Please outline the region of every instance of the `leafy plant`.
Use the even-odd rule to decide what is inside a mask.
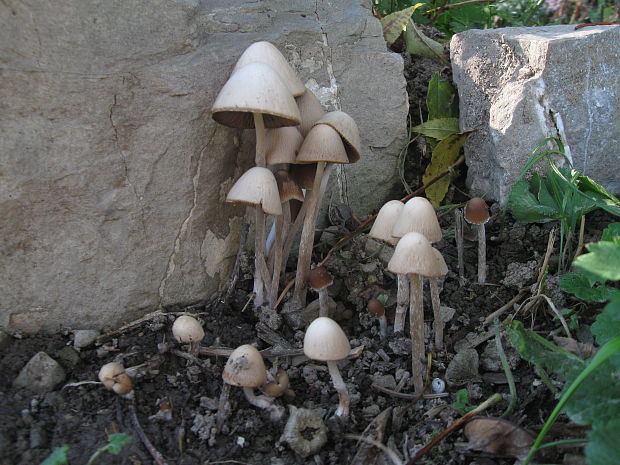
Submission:
[[[104,453],[108,452],[114,455],[118,455],[126,445],[132,442],[132,437],[124,433],[115,433],[109,435],[107,444],[95,451],[88,461],[86,465],[90,465],[94,464],[98,457]],[[65,465],[69,463],[68,460],[67,453],[69,449],[69,445],[62,445],[64,446],[57,447],[45,460],[41,465]]]
[[[455,411],[462,415],[464,415],[469,412],[476,407],[469,404],[469,398],[467,389],[463,388],[456,392],[456,398],[455,402],[453,402],[452,406]]]

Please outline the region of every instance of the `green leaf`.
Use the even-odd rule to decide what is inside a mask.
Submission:
[[[68,464],[68,460],[67,453],[69,449],[69,445],[64,445],[54,449],[54,450],[44,461],[41,465],[63,465]]]
[[[452,406],[455,411],[462,415],[464,415],[475,408],[475,407],[469,405],[469,400],[468,393],[467,389],[463,388],[456,392],[456,399]]]
[[[608,300],[614,295],[618,294],[619,290],[603,286],[593,287],[595,283],[588,275],[582,272],[573,272],[571,273],[567,273],[560,276],[559,285],[565,291],[572,294],[581,299],[597,302],[604,302]]]
[[[556,209],[549,206],[541,205],[538,200],[531,192],[529,183],[524,180],[519,180],[513,186],[508,199],[508,204],[516,220],[524,222],[546,222],[560,219],[560,214]]]
[[[380,19],[383,30],[384,37],[388,46],[393,44],[399,37],[406,28],[414,11],[419,7],[423,5],[423,3],[418,3],[418,4],[390,14]]]
[[[428,121],[443,118],[454,118],[458,117],[458,106],[455,105],[456,101],[454,88],[449,81],[441,79],[440,73],[436,72],[429,82],[426,100],[428,111]],[[457,123],[457,130],[454,132],[458,132],[458,120]]]
[[[457,159],[461,148],[472,131],[465,131],[467,132],[454,134],[444,139],[433,149],[431,162],[428,166],[423,176],[423,182],[425,184],[450,167]],[[441,203],[448,189],[450,182],[450,177],[445,176],[427,188],[425,192],[430,202],[436,207]]]
[[[574,266],[598,277],[604,282],[606,280],[620,280],[620,238],[613,241],[604,241],[588,244],[587,246],[589,253],[580,256],[574,261]]]
[[[429,38],[417,27],[413,21],[410,21],[404,32],[404,36],[407,52],[412,54],[424,56],[435,59],[437,61],[443,64],[449,64],[449,60],[445,53],[443,45]]]
[[[606,241],[612,241],[616,239],[616,238],[620,238],[620,222],[615,222],[609,224],[603,231],[602,235],[601,240]]]
[[[620,463],[620,441],[617,440],[620,436],[620,419],[614,419],[604,424],[599,424],[593,428],[589,435],[589,441],[585,449],[586,458],[588,465],[607,465]]]
[[[442,140],[451,135],[459,132],[459,122],[457,118],[441,118],[437,119],[433,119],[416,126],[411,129],[412,132],[416,132],[435,139]]]
[[[124,433],[115,433],[108,436],[108,450],[111,454],[118,455],[122,450],[125,446],[132,442],[132,437]]]
[[[592,334],[594,335],[598,344],[603,344],[617,336],[620,335],[620,297],[617,293],[605,307],[603,312],[597,316],[596,321],[592,324],[591,329]]]

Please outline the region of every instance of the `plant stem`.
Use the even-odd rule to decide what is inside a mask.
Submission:
[[[424,387],[423,378],[423,369],[421,365],[424,355],[424,326],[422,280],[421,276],[414,274],[410,274],[410,315],[410,334],[412,346],[412,378],[415,392],[422,392]]]
[[[500,418],[504,418],[511,414],[518,400],[516,388],[513,375],[512,374],[509,363],[505,354],[501,341],[501,335],[500,331],[499,320],[495,318],[495,339],[497,351],[509,386],[509,390],[511,398],[508,406]]]
[[[443,347],[443,334],[444,324],[442,318],[440,300],[439,293],[438,278],[432,276],[429,280],[429,287],[430,287],[434,321],[433,325],[435,336],[435,348],[440,351]]]
[[[397,297],[397,303],[394,322],[394,333],[403,332],[404,330],[405,321],[407,310],[409,303],[409,277],[405,274],[398,274],[397,277],[398,282]]]
[[[339,406],[335,413],[335,415],[342,418],[346,418],[349,413],[349,403],[350,401],[347,388],[345,384],[335,361],[327,361],[327,366],[335,388],[339,395]]]

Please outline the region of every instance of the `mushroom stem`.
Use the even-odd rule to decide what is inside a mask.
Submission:
[[[244,394],[250,404],[268,411],[272,420],[279,420],[284,414],[284,408],[274,404],[274,400],[272,397],[264,396],[265,395],[256,396],[254,392],[254,388],[248,387],[243,387]]]
[[[478,235],[478,283],[486,283],[486,241],[485,226],[486,225],[482,224],[477,225]]]
[[[201,345],[201,341],[190,341],[189,346],[188,353],[195,356],[199,354],[200,349]]]
[[[463,213],[461,209],[457,208],[455,211],[455,235],[457,250],[458,261],[459,283],[461,287],[465,284],[464,261],[464,251],[463,238],[464,222]]]
[[[256,217],[255,258],[255,265],[254,288],[255,295],[254,302],[254,307],[262,306],[265,301],[265,282],[269,282],[269,274],[265,260],[264,252],[265,244],[265,215],[260,204],[255,207]]]
[[[266,155],[267,147],[266,132],[264,124],[263,115],[260,113],[253,113],[254,122],[256,135],[256,143],[255,162],[256,166],[261,167],[266,167]]]
[[[414,388],[416,393],[421,393],[423,389],[423,368],[421,362],[424,356],[424,331],[422,279],[418,274],[410,274],[410,333],[412,345],[412,377]]]
[[[429,283],[431,294],[432,304],[434,319],[435,347],[436,349],[441,350],[443,347],[443,329],[444,325],[442,319],[439,293],[438,278],[433,278],[429,278]]]
[[[288,260],[288,257],[294,241],[303,223],[306,214],[308,202],[304,201],[298,214],[297,217],[289,229],[286,235],[283,248],[283,257],[282,261],[285,267]]]
[[[385,315],[385,314],[379,317],[380,331],[380,335],[381,339],[385,339],[387,336],[387,319]]]
[[[398,283],[397,298],[397,303],[394,322],[394,333],[404,332],[406,314],[409,303],[409,277],[405,274],[397,274]]]
[[[327,288],[323,288],[318,291],[320,308],[319,311],[319,316],[322,317],[329,317],[329,310],[328,293]]]
[[[283,253],[282,246],[283,240],[282,235],[284,222],[290,220],[290,211],[289,202],[282,202],[283,214],[277,217],[275,223],[275,240],[273,253],[274,253],[273,271],[272,276],[269,300],[270,305],[273,309],[277,300],[280,279],[280,275],[282,268]]]
[[[327,361],[328,368],[333,384],[339,395],[339,405],[335,413],[335,415],[342,418],[346,418],[349,413],[349,405],[350,401],[348,391],[345,383],[337,366],[337,361]]]

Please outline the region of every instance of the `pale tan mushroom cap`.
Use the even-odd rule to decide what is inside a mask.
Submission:
[[[392,235],[396,237],[401,237],[410,232],[417,232],[422,234],[432,243],[439,241],[442,237],[442,232],[434,209],[431,203],[425,197],[412,197],[405,205],[398,220],[394,226]]]
[[[269,129],[267,131],[267,144],[266,163],[269,165],[284,163],[294,163],[299,149],[303,141],[303,137],[297,127],[289,126],[284,127]]]
[[[122,364],[115,362],[111,362],[102,366],[98,374],[98,378],[104,385],[108,390],[112,390],[115,384],[116,384],[115,377],[125,372],[125,368]]]
[[[252,63],[263,63],[268,65],[276,71],[293,96],[299,96],[305,93],[306,88],[279,49],[269,42],[261,41],[252,44],[245,50],[236,63],[233,73],[242,67]]]
[[[397,274],[416,274],[426,276],[433,272],[437,265],[437,258],[430,243],[423,234],[415,232],[409,232],[400,239],[388,264],[388,270]]]
[[[381,207],[370,231],[369,236],[373,238],[387,243],[394,246],[398,243],[398,238],[392,236],[393,229],[404,207],[403,203],[397,200],[392,200],[387,202]]]
[[[301,115],[301,123],[299,127],[301,134],[305,137],[317,121],[325,115],[325,112],[320,102],[313,92],[309,89],[306,89],[306,92],[300,96],[296,97],[297,104]]]
[[[361,145],[359,130],[357,125],[352,117],[343,111],[333,111],[327,113],[315,123],[315,126],[321,124],[328,125],[334,128],[342,138],[345,143],[346,150],[349,158],[349,163],[355,163],[360,159]]]
[[[224,368],[222,375],[223,380],[228,384],[236,386],[251,387],[258,387],[263,385],[267,381],[266,368],[261,354],[255,347],[246,344],[238,347],[230,355]]]
[[[264,212],[271,215],[282,215],[282,209],[276,180],[273,174],[269,169],[262,167],[252,167],[241,176],[233,186],[229,192],[226,199],[227,202],[240,203],[251,205],[261,205]]]
[[[338,133],[331,127],[327,125],[315,125],[305,138],[295,162],[299,163],[332,162],[330,163],[348,164],[349,160],[342,140]]]
[[[216,98],[212,110],[212,116],[215,121],[226,126],[244,129],[250,129],[255,127],[253,113],[262,113],[265,128],[275,128],[285,126],[295,126],[299,124],[301,119],[297,105],[293,96],[275,71],[267,65],[262,63],[253,63],[238,69],[233,73]]]
[[[203,329],[199,322],[194,318],[188,315],[182,315],[175,319],[172,328],[173,335],[178,342],[183,343],[198,342],[203,340],[205,334]]]
[[[435,263],[435,267],[427,274],[422,275],[429,278],[436,278],[444,276],[448,273],[448,269],[447,265],[443,256],[440,251],[434,248],[432,249],[436,259]]]
[[[304,339],[304,354],[311,359],[321,361],[337,361],[346,358],[351,349],[349,342],[345,334],[339,325],[333,320],[327,317],[319,317],[312,321],[306,331]]]

